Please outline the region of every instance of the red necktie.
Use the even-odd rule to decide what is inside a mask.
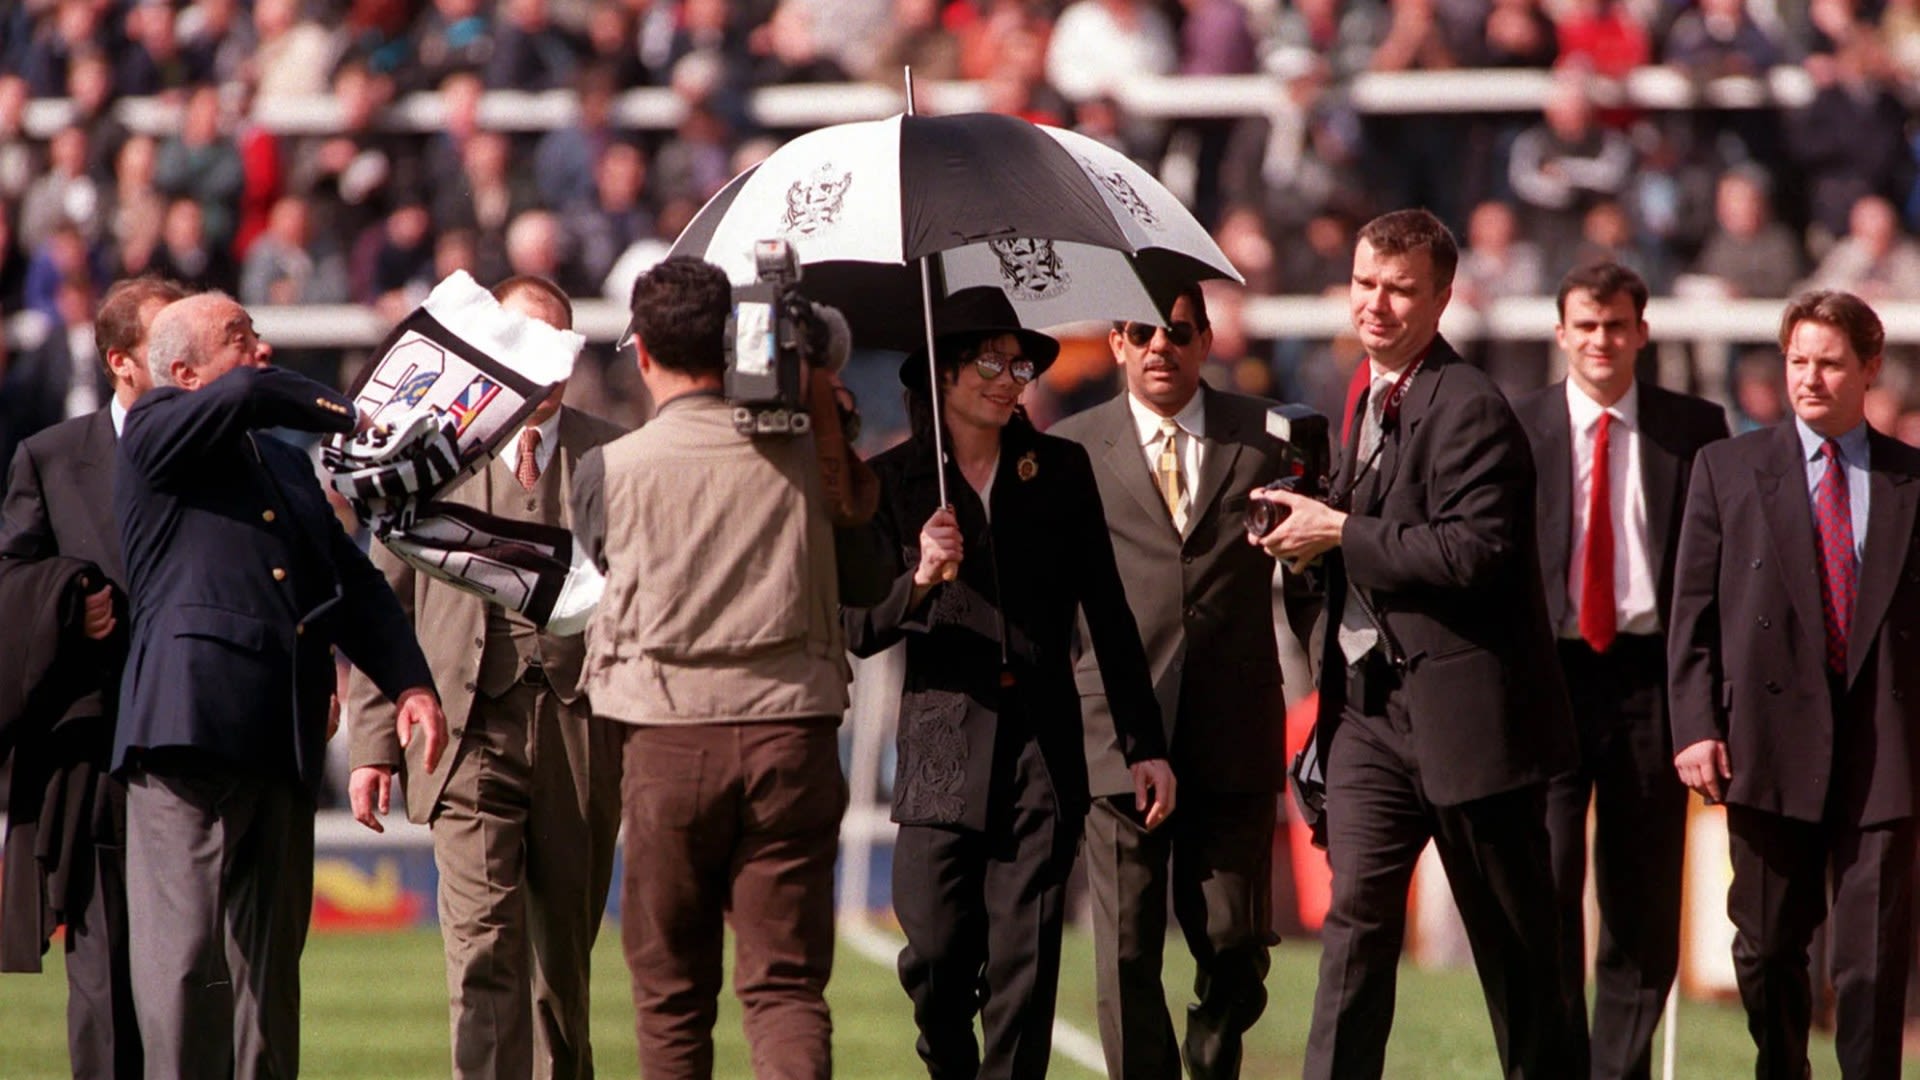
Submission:
[[[1847,669],[1848,635],[1855,596],[1857,572],[1847,477],[1835,440],[1826,439],[1820,447],[1826,469],[1816,494],[1815,506],[1822,557],[1822,593],[1825,622],[1828,667],[1835,674],[1844,675]]]
[[[1610,413],[1602,412],[1596,428],[1590,472],[1591,480],[1580,599],[1579,626],[1581,636],[1595,652],[1604,653],[1609,649],[1616,635],[1616,599],[1614,577],[1614,538],[1611,517],[1609,450]]]
[[[534,489],[538,481],[540,473],[536,456],[540,438],[539,430],[532,428],[526,428],[521,438],[515,472],[516,479],[529,491]]]

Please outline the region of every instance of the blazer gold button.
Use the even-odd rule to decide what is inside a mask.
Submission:
[[[304,636],[305,627],[304,623],[298,623],[295,628],[296,636]]]
[[[287,576],[286,571],[282,568],[276,567],[270,572],[275,581],[284,581]]]
[[[475,691],[477,685],[472,681],[468,681],[464,683],[464,689],[469,692]]]
[[[1761,569],[1763,564],[1761,559],[1754,559],[1751,564],[1753,569]]]
[[[1759,626],[1763,629],[1770,629],[1771,625],[1771,621],[1768,617],[1760,616],[1757,621]]]
[[[262,520],[267,523],[273,523],[276,519],[276,515],[273,510],[269,509],[262,512]]]

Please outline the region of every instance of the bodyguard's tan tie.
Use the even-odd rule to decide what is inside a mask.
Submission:
[[[524,430],[519,445],[519,449],[515,472],[515,477],[522,486],[529,491],[534,490],[539,480],[540,470],[537,461],[537,452],[541,436],[537,429],[529,427]]]
[[[1180,428],[1172,418],[1163,418],[1161,422],[1162,444],[1157,461],[1156,474],[1159,488],[1172,520],[1177,529],[1184,529],[1186,484],[1181,468],[1177,436]]]

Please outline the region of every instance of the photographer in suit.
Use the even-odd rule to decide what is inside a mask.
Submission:
[[[1548,794],[1548,821],[1561,917],[1561,964],[1572,1035],[1587,1041],[1585,899],[1589,805],[1594,817],[1594,877],[1599,923],[1591,1049],[1576,1065],[1601,1080],[1648,1080],[1653,1039],[1679,960],[1686,791],[1673,774],[1666,713],[1665,629],[1682,511],[1695,452],[1729,434],[1723,410],[1711,403],[1636,380],[1634,362],[1647,341],[1647,287],[1634,271],[1611,261],[1575,267],[1558,287],[1556,339],[1567,358],[1569,377],[1517,401],[1514,409],[1527,433],[1537,462],[1538,535],[1543,583],[1582,748],[1578,768],[1553,779]]]
[[[1454,238],[1432,213],[1407,209],[1376,218],[1358,233],[1349,306],[1372,376],[1332,485],[1336,506],[1280,490],[1254,493],[1289,512],[1260,542],[1276,557],[1300,564],[1327,554],[1328,601],[1316,738],[1326,770],[1325,818],[1333,884],[1305,1070],[1308,1080],[1365,1080],[1382,1072],[1413,869],[1429,840],[1437,847],[1479,971],[1502,1067],[1509,1077],[1560,1080],[1575,1074],[1557,959],[1558,927],[1545,822],[1546,784],[1576,764],[1576,746],[1538,570],[1533,462],[1524,432],[1497,388],[1437,334],[1458,259]]]
[[[1199,377],[1214,337],[1198,285],[1182,290],[1165,325],[1118,323],[1107,338],[1127,385],[1113,400],[1056,423],[1050,434],[1074,440],[1089,451],[1122,583],[1141,635],[1181,796],[1179,810],[1158,830],[1145,829],[1099,667],[1083,621],[1076,679],[1081,696],[1091,800],[1083,845],[1092,895],[1100,1031],[1110,1078],[1179,1080],[1183,1055],[1193,1078],[1234,1078],[1241,1073],[1241,1037],[1264,1011],[1271,942],[1271,867],[1277,796],[1284,784],[1284,703],[1274,630],[1274,560],[1245,541],[1248,493],[1283,474],[1282,444],[1265,433],[1266,401],[1206,387]],[[1177,1040],[1161,983],[1170,879],[1174,911],[1198,969],[1183,1042]]]
[[[1779,334],[1793,416],[1782,423],[1703,448],[1697,455],[1680,535],[1668,646],[1672,735],[1679,780],[1708,799],[1725,802],[1733,875],[1726,906],[1737,931],[1731,952],[1762,1079],[1806,1077],[1811,1006],[1808,947],[1823,918],[1831,928],[1830,962],[1837,999],[1836,1049],[1843,1076],[1888,1077],[1899,1075],[1907,977],[1913,955],[1914,788],[1920,777],[1920,739],[1913,712],[1920,695],[1920,452],[1868,427],[1864,398],[1881,369],[1885,330],[1868,304],[1847,292],[1815,291],[1795,297],[1783,312]]]

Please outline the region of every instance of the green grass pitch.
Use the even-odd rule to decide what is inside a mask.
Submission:
[[[427,1080],[449,1075],[446,1000],[439,937],[432,929],[375,934],[324,934],[311,937],[304,959],[303,1075],[359,1080]],[[1404,967],[1387,1075],[1396,1078],[1480,1080],[1497,1075],[1484,1007],[1470,971],[1426,972]],[[907,1080],[919,1074],[909,1010],[888,961],[872,960],[842,941],[830,990],[835,1022],[836,1075],[850,1080]],[[45,976],[0,976],[0,1080],[52,1080],[66,1075],[63,979],[56,950]],[[1250,1037],[1245,1075],[1250,1080],[1298,1076],[1319,951],[1311,942],[1286,944],[1276,950],[1267,1012]],[[1737,1006],[1687,1003],[1681,1008],[1678,1077],[1688,1080],[1726,1080],[1752,1073],[1752,1053]],[[606,926],[594,957],[593,1037],[600,1076],[637,1076],[630,991],[614,925]],[[1071,932],[1066,945],[1059,1014],[1061,1019],[1095,1036],[1091,943],[1084,933]],[[737,1004],[724,998],[717,1030],[719,1078],[750,1077]],[[1176,939],[1169,942],[1169,999],[1179,1023],[1192,969]],[[1815,1040],[1814,1076],[1837,1077],[1830,1040]],[[1056,1052],[1051,1075],[1072,1080],[1098,1076]],[[1908,1066],[1904,1075],[1920,1080],[1920,1067]]]

